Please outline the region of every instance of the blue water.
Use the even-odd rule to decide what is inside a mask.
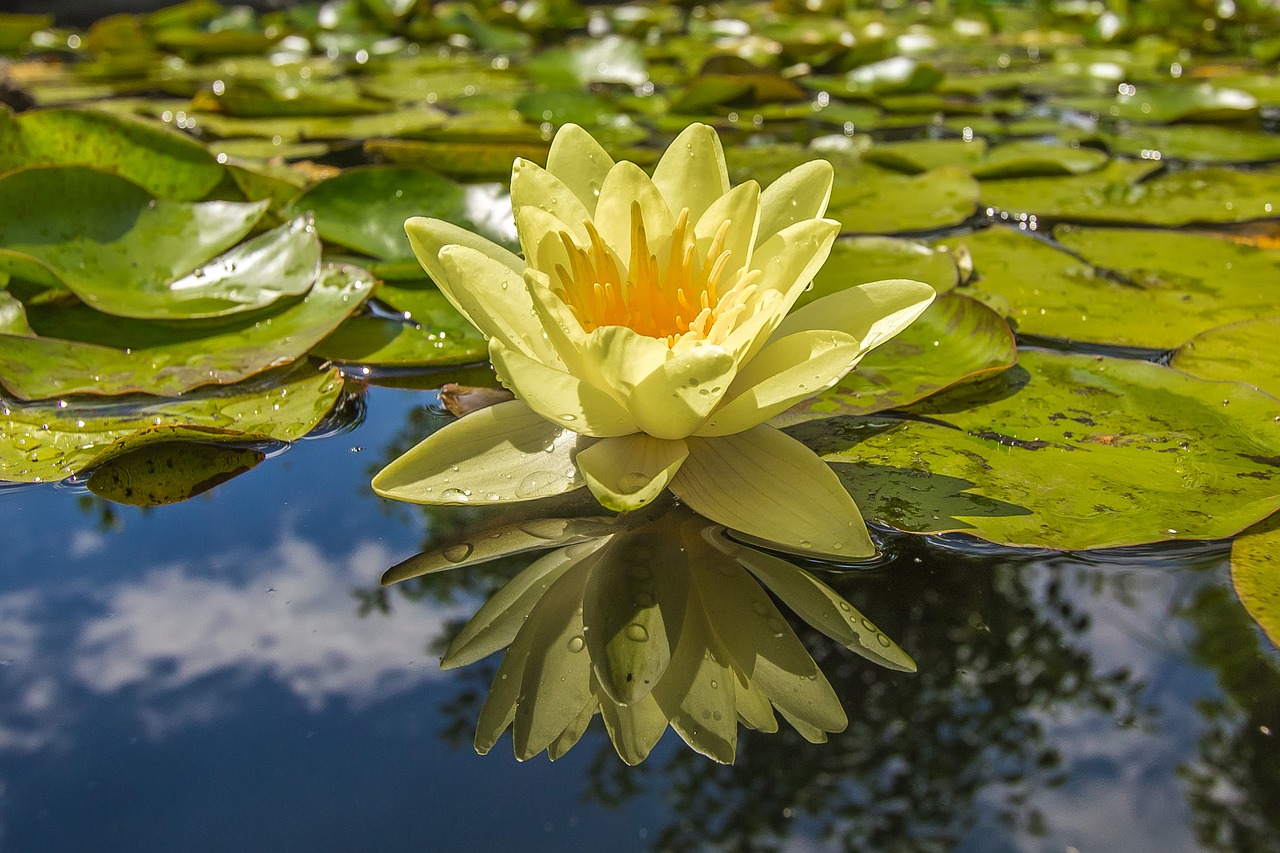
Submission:
[[[371,473],[426,429],[421,392],[372,389],[364,422],[351,431],[301,442],[233,481],[187,503],[145,511],[106,503],[74,487],[0,491],[5,533],[0,566],[0,851],[701,850],[1151,850],[1280,850],[1280,664],[1230,593],[1225,545],[1108,553],[1090,560],[910,541],[890,542],[897,558],[878,571],[827,578],[919,661],[916,676],[883,671],[812,634],[801,634],[846,704],[851,728],[825,745],[810,746],[792,732],[743,737],[736,766],[720,767],[686,750],[671,731],[643,767],[627,769],[614,755],[598,724],[563,760],[516,763],[506,740],[483,758],[470,747],[471,727],[495,662],[445,674],[436,666],[442,644],[490,579],[479,573],[414,594],[376,592],[382,570],[417,551],[447,517],[379,500],[367,488]]]

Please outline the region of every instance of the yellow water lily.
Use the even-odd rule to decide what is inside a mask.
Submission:
[[[534,518],[474,533],[415,556],[388,571],[384,583],[478,564],[525,551],[548,551],[498,590],[453,639],[441,663],[445,669],[466,665],[506,649],[477,723],[475,746],[486,754],[509,727],[517,759],[526,760],[546,750],[554,761],[574,745],[597,714],[620,756],[631,765],[643,761],[669,726],[696,751],[723,763],[734,761],[739,724],[769,733],[779,730],[775,710],[809,741],[822,742],[847,726],[847,717],[833,689],[761,584],[815,629],[875,663],[897,671],[915,671],[914,661],[847,601],[821,581],[793,564],[728,540],[723,529],[683,507],[660,503],[644,511],[614,518]]]
[[[380,472],[372,485],[383,496],[423,503],[492,503],[550,496],[586,485],[605,508],[623,512],[641,507],[668,488],[699,513],[729,527],[788,546],[828,555],[863,557],[874,551],[856,506],[828,467],[802,444],[764,423],[793,404],[833,386],[869,350],[896,334],[923,311],[935,293],[923,283],[901,280],[859,284],[788,313],[826,259],[840,224],[823,217],[832,189],[833,167],[821,159],[799,166],[762,191],[754,180],[730,188],[723,150],[714,129],[695,123],[678,136],[649,175],[630,161],[615,162],[584,129],[566,124],[554,138],[546,168],[517,159],[510,192],[523,258],[450,223],[426,218],[409,219],[405,228],[419,261],[452,303],[486,335],[498,377],[518,398],[471,415],[439,431]]]

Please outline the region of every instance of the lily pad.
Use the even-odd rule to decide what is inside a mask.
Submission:
[[[1245,382],[1280,399],[1280,316],[1234,323],[1215,328],[1196,336],[1177,349],[1170,363],[1173,368],[1204,379],[1212,380]]]
[[[518,157],[545,165],[551,142],[481,142],[386,139],[368,141],[363,145],[366,152],[396,164],[429,168],[463,179],[509,179],[512,162]]]
[[[417,168],[372,166],[352,169],[316,184],[292,203],[288,209],[290,216],[308,212],[314,214],[316,226],[323,239],[383,260],[413,260],[413,253],[404,231],[404,221],[411,216],[428,216],[449,221],[471,230],[481,230],[467,216],[468,189],[436,172]],[[486,233],[491,239],[498,235]]]
[[[821,453],[833,466],[867,517],[913,533],[962,531],[998,544],[1071,550],[1227,537],[1270,515],[1280,504],[1280,401],[1241,384],[1206,382],[1149,362],[1024,350],[1018,365],[979,385],[963,386],[918,403],[911,410],[925,420],[899,420],[883,417],[833,419],[792,428],[793,433]]]
[[[247,441],[265,437],[288,442],[306,435],[324,418],[342,394],[343,382],[338,369],[320,371],[304,363],[239,384],[205,389],[171,401],[145,397],[95,401],[77,401],[74,409],[56,402],[22,403],[0,400],[0,480],[19,482],[57,481],[83,470],[111,443],[134,432],[161,426],[196,425],[239,432]]]
[[[979,185],[965,170],[951,165],[913,176],[898,175],[868,166],[859,174],[846,174],[835,183],[827,216],[841,222],[843,233],[877,234],[922,232],[959,224],[976,212],[979,196]]]
[[[1129,121],[1154,123],[1235,121],[1256,116],[1259,104],[1256,98],[1245,91],[1206,84],[1190,85],[1162,85],[1145,84],[1137,87],[1131,94],[1119,93],[1112,99],[1062,99],[1053,105],[1084,112],[1096,112],[1101,115]]]
[[[190,137],[159,124],[100,111],[68,108],[29,111],[14,117],[0,109],[0,172],[26,166],[82,165],[117,174],[139,185],[156,196],[183,201],[194,201],[205,197],[223,177],[223,168],[204,146]]]
[[[977,275],[976,290],[1007,300],[1009,316],[1019,333],[1101,344],[1168,350],[1209,328],[1275,312],[1275,301],[1269,289],[1280,273],[1280,253],[1196,234],[1143,229],[1060,228],[1057,234],[1071,255],[1027,233],[997,227],[953,240],[969,250]]]
[[[202,112],[193,114],[196,126],[220,137],[251,137],[287,143],[322,140],[360,140],[376,137],[391,137],[441,126],[448,116],[438,109],[423,104],[407,108],[365,115],[261,117],[251,118]]]
[[[959,383],[981,379],[1012,367],[1017,359],[1016,343],[1006,322],[995,312],[973,299],[954,292],[942,294],[923,314],[902,332],[866,356],[856,369],[828,390],[797,405],[772,420],[777,427],[841,415],[863,415],[905,406]]]
[[[1231,558],[1232,581],[1238,596],[1245,609],[1275,645],[1280,646],[1280,519],[1272,518],[1247,531],[1232,543]]]
[[[79,336],[80,340],[0,334],[0,382],[21,399],[42,399],[69,394],[121,394],[135,392],[174,397],[202,385],[234,383],[261,371],[297,360],[359,306],[372,290],[372,280],[362,268],[327,264],[306,297],[295,298],[270,309],[216,323],[176,326],[110,317],[82,308],[49,308],[30,314],[37,332]]]
[[[7,292],[0,290],[0,334],[7,334],[28,335],[33,333],[28,323],[24,307],[22,303]]]
[[[420,367],[440,367],[481,362],[487,360],[487,346],[478,333],[471,330],[452,335],[446,330],[426,324],[420,325],[391,318],[361,316],[351,318],[315,347],[315,355],[341,363],[375,366]]]
[[[264,451],[243,445],[266,438],[249,436],[239,432],[188,426],[160,426],[129,434],[114,442],[88,465],[92,471],[86,483],[89,492],[117,503],[135,506],[159,506],[177,503],[203,493],[254,468],[265,459]]]
[[[164,284],[127,278],[113,279],[89,279],[78,281],[74,290],[80,298],[97,310],[123,317],[147,319],[189,319],[219,317],[266,307],[280,298],[304,294],[316,279],[320,266],[320,243],[309,217],[301,217],[243,243],[179,279]]]
[[[1217,167],[1180,170],[1137,182],[1161,164],[1151,161],[1112,161],[1103,169],[1081,176],[1014,179],[983,181],[982,201],[1009,213],[1035,215],[1040,218],[1092,223],[1108,222],[1174,226],[1196,223],[1226,223],[1280,217],[1280,171],[1269,169],[1245,173]]]
[[[82,167],[28,168],[0,177],[0,210],[24,211],[24,215],[0,218],[0,248],[8,251],[0,256],[0,268],[41,284],[64,285],[91,300],[94,290],[109,284],[127,282],[141,290],[159,290],[244,238],[263,213],[267,204],[215,201],[192,204],[155,198],[143,188],[119,176]]]
[[[818,299],[857,284],[888,279],[904,278],[925,282],[941,293],[957,286],[959,272],[950,252],[914,241],[882,236],[862,236],[842,239],[834,245],[826,263],[814,278],[811,288],[803,293],[792,310]]]
[[[1097,135],[1113,153],[1134,157],[1147,156],[1215,164],[1256,162],[1280,159],[1280,136],[1248,129],[1208,125],[1177,125],[1166,127],[1130,127],[1119,133],[1104,133]]]

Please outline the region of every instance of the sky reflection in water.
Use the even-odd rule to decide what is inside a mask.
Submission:
[[[645,765],[629,770],[615,757],[596,720],[583,743],[560,762],[514,763],[506,739],[482,759],[469,746],[475,719],[496,661],[444,675],[435,664],[443,643],[497,576],[492,570],[378,594],[378,575],[425,544],[422,513],[376,500],[367,487],[369,473],[391,457],[423,395],[379,390],[370,395],[370,418],[353,432],[299,445],[203,498],[148,512],[112,506],[65,488],[5,492],[6,548],[0,571],[0,849],[258,850],[451,849],[591,850],[701,849],[721,840],[729,847],[782,849],[1159,850],[1274,848],[1280,804],[1275,738],[1280,678],[1226,584],[1226,549],[1207,546],[1097,560],[971,556],[905,543],[884,572],[825,578],[915,658],[921,671],[912,677],[880,669],[794,623],[845,704],[851,727],[826,745],[810,746],[786,726],[776,735],[743,734],[735,767],[719,767],[685,749],[670,731]],[[1211,645],[1221,637],[1233,638],[1230,657]]]

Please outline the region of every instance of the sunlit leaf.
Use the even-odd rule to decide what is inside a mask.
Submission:
[[[1231,576],[1236,592],[1245,608],[1275,645],[1280,646],[1280,519],[1272,518],[1247,531],[1232,543],[1231,558]]]

